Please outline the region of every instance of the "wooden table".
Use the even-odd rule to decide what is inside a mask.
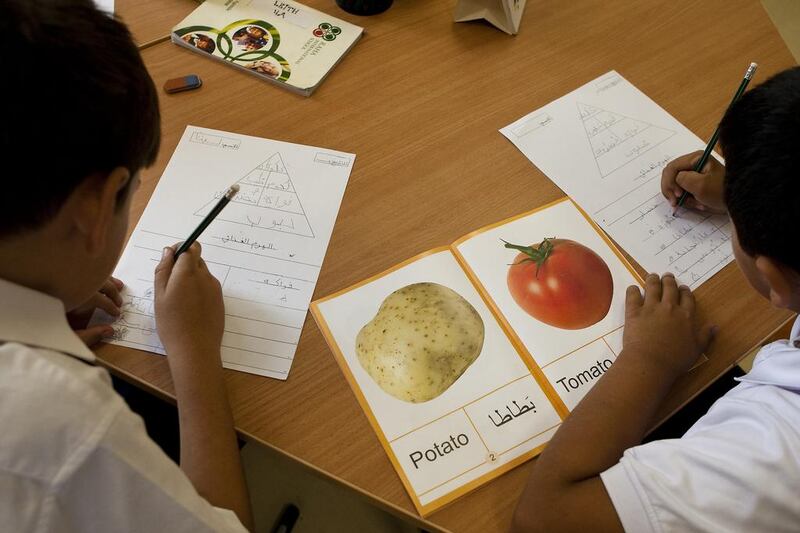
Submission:
[[[139,46],[146,45],[169,36],[171,29],[198,7],[199,3],[195,0],[115,0],[115,16],[128,25],[135,41]]]
[[[206,84],[197,92],[161,96],[164,137],[158,162],[143,173],[144,183],[134,200],[134,220],[139,216],[187,124],[354,152],[357,158],[316,291],[317,297],[337,291],[422,251],[448,243],[466,232],[557,199],[564,194],[497,132],[499,128],[614,68],[696,133],[708,139],[749,61],[759,61],[758,83],[794,62],[759,3],[754,0],[636,0],[609,2],[605,0],[529,0],[519,36],[510,37],[482,23],[452,24],[453,2],[397,0],[388,12],[368,19],[345,15],[329,0],[306,3],[367,27],[367,34],[310,99],[295,95],[165,42],[142,52],[158,87],[170,76],[198,73]],[[359,491],[391,511],[416,518],[412,504],[313,320],[308,316],[289,378],[286,382],[230,371],[225,375],[239,432]],[[750,289],[735,265],[730,265],[696,291],[704,317],[722,328],[706,363],[679,382],[661,411],[662,418],[684,404],[788,319],[790,314],[774,310]],[[433,514],[425,523],[428,529],[492,532],[505,530],[532,463],[527,463]],[[173,391],[166,360],[158,356],[116,346],[104,346],[98,354],[113,371],[167,398]],[[165,1],[170,14],[185,7],[188,0]],[[130,23],[146,25],[157,13],[148,18],[130,15]],[[145,35],[147,27],[134,27],[135,35]]]

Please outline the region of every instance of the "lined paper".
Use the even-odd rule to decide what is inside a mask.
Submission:
[[[225,331],[222,341],[222,358],[224,367],[280,379],[287,377],[354,159],[353,154],[188,126],[128,244],[114,274],[125,282],[123,312],[116,322],[113,343],[163,354],[164,350],[157,333],[153,308],[153,273],[164,247],[185,239],[233,182],[239,184],[241,190],[200,237],[204,261],[222,285],[225,307]],[[108,321],[112,318],[99,312],[94,321]]]
[[[646,270],[659,273],[672,272],[679,280],[692,288],[696,288],[733,260],[731,245],[731,225],[727,216],[681,210],[678,217],[672,217],[672,208],[660,192],[660,179],[663,168],[675,157],[704,148],[705,143],[664,110],[614,70],[499,130],[533,163],[571,197]]]

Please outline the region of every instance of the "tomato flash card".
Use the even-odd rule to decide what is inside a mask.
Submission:
[[[641,283],[633,270],[602,232],[567,198],[470,233],[449,246],[425,252],[356,285],[312,303],[311,310],[357,398],[417,508],[423,517],[539,453],[565,417],[614,361],[621,349],[626,286]]]

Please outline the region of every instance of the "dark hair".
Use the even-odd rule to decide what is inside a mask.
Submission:
[[[51,219],[78,185],[91,176],[104,176],[118,166],[126,167],[132,174],[154,162],[160,142],[160,119],[156,91],[129,32],[124,25],[96,8],[91,0],[3,0],[0,4],[0,70],[6,95],[0,99],[0,170],[3,174],[0,196],[0,237],[34,228]]]
[[[794,231],[800,227],[800,67],[795,67],[778,74],[745,94],[724,116],[720,129],[720,139],[726,161],[726,170],[724,190],[725,201],[742,249],[752,256],[761,255],[774,259],[800,273],[800,249],[793,243]]]

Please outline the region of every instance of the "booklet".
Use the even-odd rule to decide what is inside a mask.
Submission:
[[[293,1],[241,0],[207,0],[173,29],[171,37],[174,43],[204,53],[266,80],[283,86],[307,96],[311,94],[327,75],[363,34],[362,28]]]
[[[424,516],[539,453],[563,420],[621,352],[626,287],[642,281],[602,231],[567,197],[540,208],[472,232],[446,247],[427,251],[354,286],[311,303],[311,311],[361,405],[420,514]]]

